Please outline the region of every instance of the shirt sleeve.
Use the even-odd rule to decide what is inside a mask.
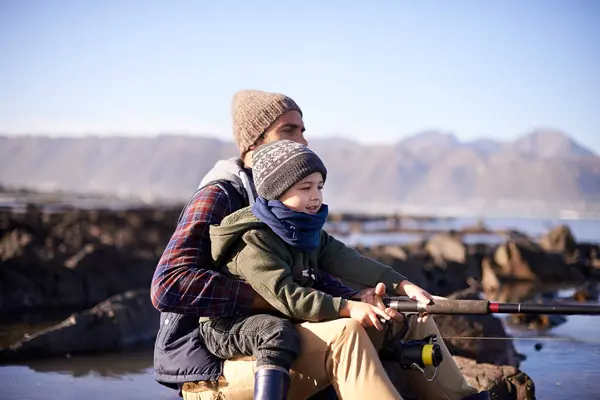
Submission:
[[[249,313],[256,294],[247,283],[227,277],[214,270],[211,254],[209,228],[211,224],[219,224],[225,216],[231,212],[229,200],[226,193],[216,185],[210,185],[196,192],[188,204],[183,210],[175,230],[162,255],[154,273],[151,286],[151,299],[154,307],[160,311],[207,317],[230,316]]]
[[[329,273],[350,282],[368,287],[375,287],[377,283],[382,282],[386,285],[386,291],[390,294],[394,295],[399,284],[407,278],[394,270],[393,268],[363,255],[356,250],[348,247],[343,243],[322,230],[321,239],[321,243],[319,251],[319,267],[325,270]]]

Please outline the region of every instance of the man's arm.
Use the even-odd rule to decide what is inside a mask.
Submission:
[[[151,299],[154,307],[160,311],[207,317],[220,316],[228,316],[249,312],[257,300],[255,293],[249,285],[241,281],[229,278],[213,270],[210,245],[209,225],[220,223],[224,217],[230,213],[229,200],[226,193],[217,186],[211,185],[196,192],[184,210],[173,234],[161,257],[154,274],[151,286]]]

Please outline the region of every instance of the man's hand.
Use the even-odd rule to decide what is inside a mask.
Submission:
[[[435,299],[443,299],[443,297],[435,296],[432,295],[422,288],[407,280],[401,282],[396,291],[400,295],[406,295],[412,300],[426,305],[433,304]],[[425,313],[420,313],[417,318],[418,322],[422,323],[426,322],[429,316]]]
[[[402,281],[398,287],[401,290],[396,292],[401,295],[407,295],[411,300],[419,302],[425,304],[432,304],[433,300],[433,296],[425,290],[413,283],[407,280]]]

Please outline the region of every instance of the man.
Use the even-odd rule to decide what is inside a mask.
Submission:
[[[185,399],[201,399],[203,390],[208,387],[218,391],[226,398],[252,398],[254,378],[252,361],[232,360],[224,362],[208,352],[200,341],[198,317],[231,316],[270,310],[270,305],[243,282],[230,279],[213,270],[210,251],[209,226],[220,222],[225,216],[242,207],[254,203],[256,192],[251,178],[252,153],[259,145],[285,139],[307,144],[304,136],[305,128],[301,109],[293,100],[285,95],[254,90],[236,92],[233,101],[233,122],[234,138],[241,157],[218,161],[201,182],[200,186],[182,212],[177,227],[158,264],[152,282],[151,294],[153,305],[161,312],[161,324],[156,341],[155,356],[155,377],[160,383],[175,388],[181,388]],[[292,378],[290,394],[298,398],[306,398],[328,386],[331,375],[331,360],[325,356],[320,362],[310,366],[311,373],[296,373]],[[343,334],[349,326],[342,321],[336,324],[338,330],[329,328],[318,332],[308,332],[299,328],[303,349],[318,347],[319,354],[326,354],[318,346],[326,342],[343,355],[348,337]],[[459,395],[442,397],[460,399],[463,388],[465,397],[473,393],[451,358],[444,361],[444,371],[438,371],[437,393],[447,389]],[[424,290],[406,281],[405,292],[421,301],[429,301]],[[407,331],[419,336],[438,330],[432,322],[420,324],[426,328],[416,328],[416,320]],[[373,289],[365,289],[358,294],[362,300],[379,306],[382,302]],[[345,378],[355,381],[360,380],[359,371],[343,371]],[[403,321],[402,315],[396,314],[393,319]],[[306,357],[300,356],[300,362],[307,362]],[[210,384],[198,382],[215,382]]]

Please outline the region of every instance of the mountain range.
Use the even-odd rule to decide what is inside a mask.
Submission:
[[[342,138],[309,139],[311,148],[322,157],[329,171],[325,190],[326,202],[337,210],[382,212],[399,211],[441,214],[524,216],[556,216],[562,212],[571,215],[600,216],[600,157],[559,130],[536,130],[511,141],[498,141],[485,139],[463,142],[454,135],[437,131],[421,132],[395,143],[384,145],[368,145]],[[20,136],[2,135],[0,139],[0,184],[47,191],[58,190],[86,193],[103,193],[129,197],[138,197],[148,202],[163,201],[184,202],[193,192],[202,177],[218,159],[234,156],[236,152],[233,142],[207,137],[176,135],[163,135],[143,137],[95,136],[78,137]]]

